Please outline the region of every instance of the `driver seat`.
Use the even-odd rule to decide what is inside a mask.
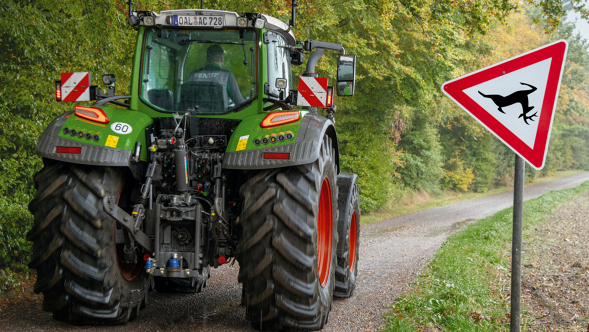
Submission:
[[[193,112],[197,105],[198,109],[197,113],[208,113],[221,114],[226,112],[226,95],[224,86],[216,82],[200,81],[193,81],[181,84],[181,90],[179,112],[184,112],[188,111]]]

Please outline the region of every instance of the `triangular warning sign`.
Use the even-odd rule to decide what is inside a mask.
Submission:
[[[532,166],[537,169],[543,168],[563,70],[568,46],[567,41],[561,40],[501,62],[447,82],[442,85],[442,91]]]

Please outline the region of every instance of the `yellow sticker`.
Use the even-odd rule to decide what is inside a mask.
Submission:
[[[245,136],[241,136],[239,139],[236,150],[237,151],[245,150],[249,136],[249,135]]]
[[[108,135],[105,145],[106,146],[114,148],[116,148],[116,147],[118,143],[119,138],[118,136]]]

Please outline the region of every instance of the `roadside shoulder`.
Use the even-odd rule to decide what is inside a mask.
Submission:
[[[469,330],[476,324],[477,330],[492,331],[509,329],[509,294],[511,259],[510,255],[512,222],[512,208],[508,208],[486,218],[477,221],[465,229],[450,236],[437,252],[434,258],[405,294],[397,299],[391,306],[392,311],[387,315],[385,331],[414,331],[419,328],[433,328],[444,331]],[[589,181],[577,187],[559,191],[554,191],[524,203],[524,224],[525,236],[529,236],[529,230],[542,225],[557,206],[589,190]],[[524,309],[524,318],[527,313]]]

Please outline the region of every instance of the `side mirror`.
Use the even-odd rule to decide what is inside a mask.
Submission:
[[[340,55],[338,60],[337,75],[337,96],[353,96],[355,88],[356,55]]]

